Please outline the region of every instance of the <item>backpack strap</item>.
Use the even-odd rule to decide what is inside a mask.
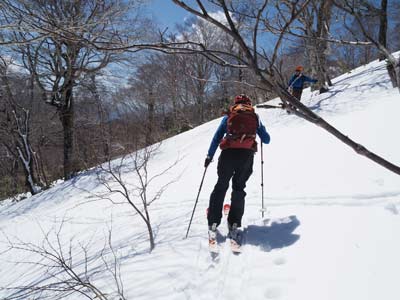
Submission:
[[[303,75],[301,72],[293,81],[290,85],[289,88],[292,88],[295,82],[303,76]]]

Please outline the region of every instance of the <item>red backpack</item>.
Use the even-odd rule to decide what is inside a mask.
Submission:
[[[223,140],[221,141],[220,146],[221,149],[235,148],[250,149],[257,151],[256,133],[258,126],[258,118],[251,104],[243,103],[239,103],[231,107],[228,113],[227,126],[227,133]]]

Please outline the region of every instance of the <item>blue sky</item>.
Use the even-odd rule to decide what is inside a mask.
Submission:
[[[150,0],[148,7],[149,14],[154,18],[160,23],[160,27],[163,28],[168,27],[170,30],[174,28],[174,25],[178,23],[182,24],[186,18],[194,16],[179,6],[175,4],[170,0]],[[186,0],[185,3],[194,8],[198,10],[198,6],[195,0]],[[206,8],[207,8],[211,11],[216,11],[214,6],[206,2],[204,4]]]
[[[176,23],[182,23],[186,17],[191,15],[183,9],[176,5],[170,0],[151,0],[151,4],[149,6],[150,13],[153,17],[159,21],[161,27],[168,27],[172,29]],[[191,1],[187,2],[190,3]]]
[[[150,16],[154,18],[158,22],[160,30],[164,30],[167,26],[170,32],[174,30],[174,26],[177,24],[182,24],[186,18],[193,17],[193,14],[191,14],[179,6],[173,3],[172,0],[150,0],[148,6],[147,10]],[[208,2],[204,1],[203,3],[208,10],[215,12],[217,8],[213,5]],[[185,3],[194,8],[199,9],[197,4],[195,0],[186,0]],[[271,44],[269,41],[265,46],[267,48],[271,46]],[[265,39],[260,39],[260,44],[262,44]]]

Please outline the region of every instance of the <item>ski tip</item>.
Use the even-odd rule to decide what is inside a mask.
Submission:
[[[238,254],[242,253],[242,249],[240,248],[236,249],[231,249],[233,254]]]
[[[235,241],[231,239],[230,246],[232,253],[236,254],[240,254],[242,251],[241,245]]]
[[[225,204],[223,207],[223,212],[226,217],[229,213],[230,209],[230,204]]]
[[[220,248],[216,240],[209,240],[209,246],[208,244],[209,250],[212,253],[219,253]]]

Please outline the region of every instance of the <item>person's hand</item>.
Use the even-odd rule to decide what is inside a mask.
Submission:
[[[207,156],[204,163],[204,166],[206,169],[211,162],[212,160],[212,158],[211,158],[208,156]]]

